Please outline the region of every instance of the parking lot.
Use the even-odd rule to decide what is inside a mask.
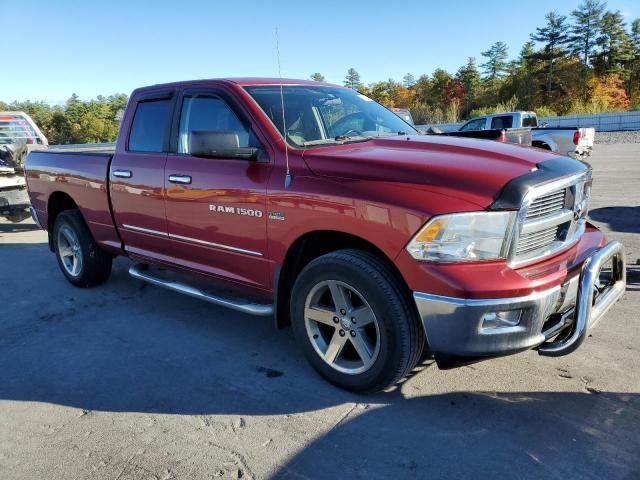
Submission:
[[[128,259],[117,259],[110,282],[92,290],[75,289],[65,281],[46,243],[46,234],[29,221],[18,224],[0,223],[0,479],[70,478],[147,479],[287,478],[377,478],[640,479],[640,264],[640,144],[600,144],[590,161],[595,169],[591,219],[627,247],[628,291],[574,355],[558,358],[541,357],[533,351],[443,372],[426,362],[407,381],[391,391],[371,396],[352,395],[325,383],[301,358],[290,330],[275,331],[271,321],[247,316],[144,284],[127,276]]]

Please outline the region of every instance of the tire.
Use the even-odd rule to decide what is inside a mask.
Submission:
[[[59,214],[55,220],[53,236],[54,250],[60,269],[69,282],[75,286],[83,288],[96,286],[105,282],[110,277],[113,257],[99,248],[95,242],[79,211],[75,209],[65,211]]]
[[[409,293],[390,267],[375,255],[362,250],[350,249],[326,254],[310,262],[297,277],[292,291],[291,310],[292,325],[296,339],[309,363],[328,381],[342,388],[359,393],[370,393],[382,390],[394,385],[415,367],[424,349],[425,336]],[[340,310],[340,305],[346,306],[344,315]]]

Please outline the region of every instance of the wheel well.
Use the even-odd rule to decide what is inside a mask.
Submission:
[[[332,231],[315,231],[306,234],[297,239],[288,250],[283,263],[278,271],[275,286],[276,292],[275,296],[276,328],[284,328],[290,324],[289,305],[290,294],[295,280],[304,267],[314,259],[331,252],[344,249],[354,248],[367,251],[375,255],[389,265],[403,286],[409,291],[403,278],[390,258],[372,243],[360,237],[342,232]]]
[[[533,143],[532,141],[532,146],[539,148],[550,150],[551,150],[551,148],[547,143],[540,141],[534,141]]]
[[[63,192],[57,191],[50,195],[47,205],[48,223],[47,227],[48,235],[49,247],[53,252],[53,228],[56,218],[63,211],[77,208],[77,205],[73,199],[67,194]]]

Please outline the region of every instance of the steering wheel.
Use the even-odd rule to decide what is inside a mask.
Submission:
[[[343,117],[333,124],[332,128],[333,132],[336,136],[342,135],[346,136],[350,133],[353,133],[357,135],[362,135],[362,131],[352,128],[351,128],[342,132],[341,129],[348,126],[349,122],[360,121],[364,124],[364,114],[361,112],[355,112],[350,114]]]

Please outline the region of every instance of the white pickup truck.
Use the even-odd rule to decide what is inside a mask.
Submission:
[[[493,129],[504,129],[530,127],[532,131],[532,146],[553,151],[557,153],[579,159],[590,157],[595,137],[595,128],[564,127],[550,128],[539,125],[535,112],[527,111],[518,111],[494,114],[476,117],[466,122],[459,130],[464,131],[469,131]]]
[[[0,112],[0,217],[4,217],[10,221],[17,222],[21,221],[30,215],[28,209],[30,205],[23,169],[25,159],[29,152],[47,148],[48,141],[29,115],[23,112]]]

